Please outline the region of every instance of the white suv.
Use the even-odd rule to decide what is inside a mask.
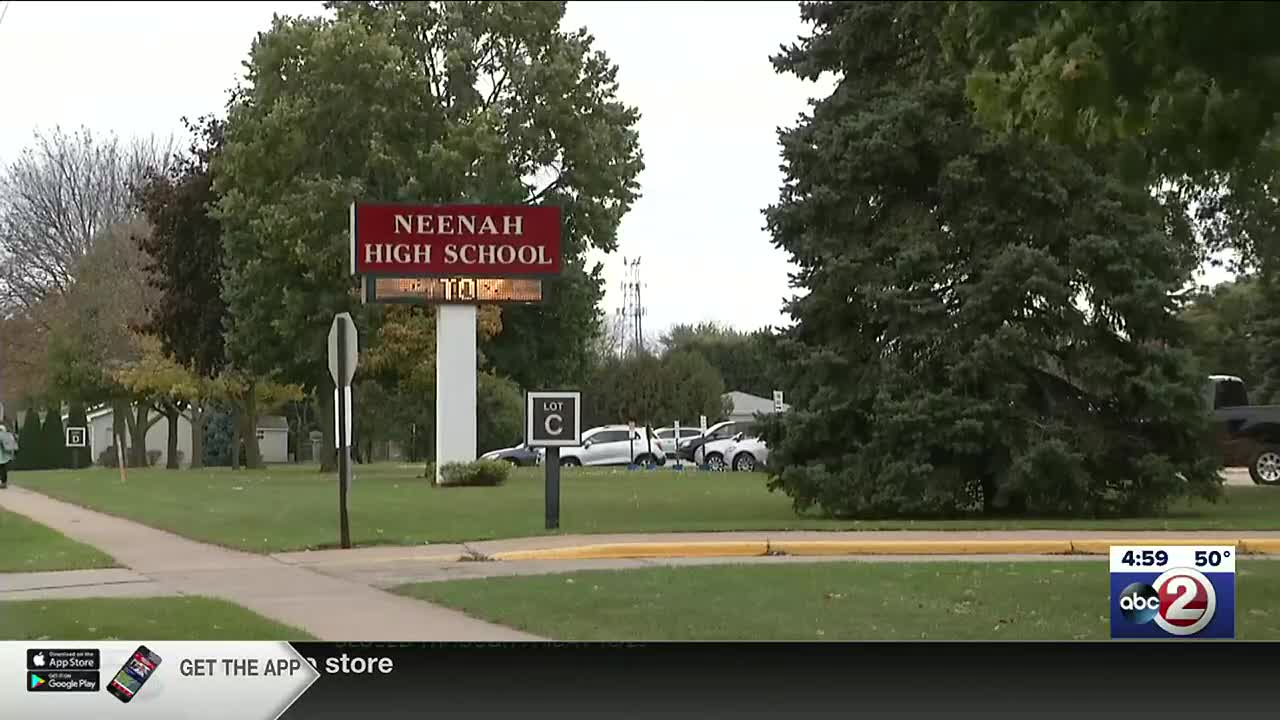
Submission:
[[[666,445],[656,437],[645,438],[645,427],[636,427],[633,431],[626,425],[609,425],[590,429],[584,432],[581,446],[560,448],[560,465],[565,466],[598,466],[640,464],[663,464],[665,460]],[[540,449],[539,453],[545,458],[545,451]]]

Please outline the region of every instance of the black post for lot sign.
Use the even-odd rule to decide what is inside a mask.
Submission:
[[[574,391],[538,391],[528,393],[526,401],[526,441],[530,448],[547,448],[544,464],[545,476],[545,529],[557,529],[559,525],[559,513],[560,447],[575,447],[581,443],[581,393]]]

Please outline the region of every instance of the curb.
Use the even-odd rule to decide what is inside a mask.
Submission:
[[[559,560],[726,557],[750,557],[770,555],[810,556],[899,555],[1107,555],[1111,545],[1232,545],[1242,554],[1280,554],[1280,539],[1186,539],[1117,538],[1113,539],[1043,540],[931,540],[909,541],[826,541],[822,540],[706,542],[631,543],[601,544],[501,552],[492,554],[492,560]]]
[[[490,556],[495,560],[551,560],[610,559],[761,556],[769,553],[769,541],[729,541],[601,544],[570,547],[509,551],[496,553]]]

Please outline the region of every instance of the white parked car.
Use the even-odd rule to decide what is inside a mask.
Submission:
[[[680,451],[681,456],[714,471],[729,469],[729,456],[725,451],[735,442],[735,438],[740,435],[745,436],[755,434],[752,421],[725,421],[708,428],[706,434],[692,440],[683,441]]]
[[[733,441],[723,452],[724,459],[734,471],[747,472],[762,470],[768,461],[769,450],[766,444],[759,438],[743,438]]]
[[[560,448],[560,465],[565,466],[600,466],[637,464],[644,465],[650,462],[661,465],[665,462],[666,445],[656,437],[652,437],[647,442],[645,438],[645,428],[637,427],[631,431],[627,425],[609,425],[589,429],[583,432],[581,446]],[[539,453],[545,460],[545,449],[539,449]]]
[[[681,426],[679,430],[679,437],[677,437],[675,427],[658,428],[654,433],[657,438],[662,441],[665,453],[668,458],[676,457],[678,446],[701,436],[702,432],[696,427]]]

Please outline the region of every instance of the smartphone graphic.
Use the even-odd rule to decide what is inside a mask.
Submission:
[[[109,684],[107,690],[119,700],[126,703],[130,702],[154,672],[161,662],[161,658],[152,652],[145,646],[139,646],[134,653],[124,664]]]

